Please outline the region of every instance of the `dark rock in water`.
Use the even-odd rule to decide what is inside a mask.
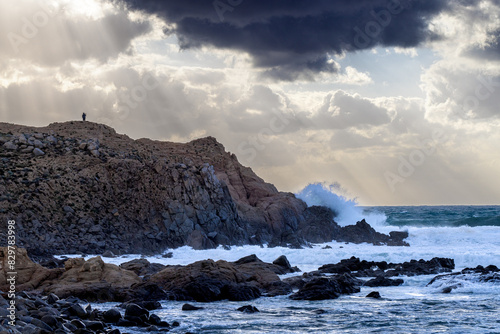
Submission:
[[[255,263],[253,262],[262,263],[264,262],[258,258],[255,254],[251,254],[251,255],[246,256],[234,262],[234,264],[239,265],[250,263]]]
[[[354,225],[350,225],[341,227],[335,240],[340,241],[356,243],[371,243],[377,245],[381,245],[385,244],[391,246],[408,246],[410,245],[402,240],[409,235],[405,232],[393,232],[393,235],[390,236],[377,232],[363,219]]]
[[[290,298],[296,300],[321,300],[338,298],[342,294],[350,294],[359,292],[358,281],[347,274],[330,277],[324,277],[314,278],[303,286],[298,292],[291,295]]]
[[[281,256],[277,258],[277,259],[273,261],[273,264],[284,267],[285,268],[291,270],[292,268],[286,256],[282,255]]]
[[[243,284],[229,284],[221,287],[221,299],[226,299],[230,301],[246,301],[255,299],[260,297],[261,295],[260,289],[254,286]]]
[[[283,281],[276,281],[266,285],[266,296],[271,297],[273,297],[282,295],[286,295],[292,292],[293,291],[291,285]]]
[[[352,273],[352,275],[359,277],[371,277],[376,276],[389,277],[401,275],[410,276],[436,274],[451,271],[454,267],[454,260],[445,258],[434,258],[428,261],[422,260],[411,260],[410,262],[398,263],[388,263],[384,261],[378,262],[361,260],[355,257],[351,257],[350,259],[345,259],[336,264],[330,264],[324,265],[318,269],[319,272],[324,273]]]
[[[370,292],[367,296],[366,294],[366,298],[370,298],[381,299],[381,296],[379,292],[377,291],[374,291]]]
[[[202,309],[205,309],[202,307],[198,307],[191,304],[186,303],[186,304],[183,305],[182,308],[183,311],[194,311]]]
[[[116,324],[116,326],[123,327],[128,327],[137,326],[138,324],[136,322],[125,319],[120,319]]]
[[[161,256],[164,258],[172,258],[173,256],[173,252],[168,252],[164,254]]]
[[[139,317],[143,315],[149,316],[149,311],[144,308],[143,308],[136,304],[131,303],[126,306],[125,313],[125,319],[128,319],[132,317]]]
[[[151,314],[149,318],[149,323],[151,323],[153,325],[161,325],[162,320],[161,319],[160,317],[155,314]]]
[[[323,309],[318,309],[313,311],[314,313],[319,315],[327,313],[328,312]]]
[[[391,279],[380,276],[376,277],[376,278],[369,280],[363,284],[364,286],[373,287],[380,287],[397,286],[401,285],[405,282],[401,279]]]
[[[117,323],[122,317],[120,312],[116,309],[109,309],[103,313],[103,320],[107,323]]]
[[[405,241],[404,243],[404,239],[408,238],[409,234],[407,231],[393,231],[389,233],[389,240],[387,241],[387,245],[392,246],[408,246],[408,245]]]
[[[500,270],[494,264],[486,267],[478,266],[475,268],[467,268],[459,272],[439,275],[433,278],[427,285],[433,287],[441,289],[441,293],[450,293],[454,289],[461,287],[467,282],[500,284]]]
[[[441,292],[445,294],[450,293],[452,292],[453,288],[454,287],[448,286],[450,287],[446,287],[441,290]]]
[[[332,247],[328,245],[326,245],[326,246],[321,249],[332,249]]]
[[[158,301],[137,301],[136,304],[150,311],[153,310],[161,309],[162,307],[161,303]]]
[[[207,302],[225,299],[236,300],[249,300],[259,297],[263,293],[269,292],[275,294],[280,292],[289,293],[290,289],[277,285],[282,283],[278,275],[288,273],[290,269],[273,264],[265,263],[254,255],[250,255],[232,263],[220,260],[216,262],[212,260],[199,261],[186,266],[169,266],[151,277],[149,282],[157,284],[169,294],[169,299],[180,300],[195,300],[199,302]]]
[[[239,311],[245,313],[253,313],[260,312],[257,308],[251,305],[246,305],[236,309]]]

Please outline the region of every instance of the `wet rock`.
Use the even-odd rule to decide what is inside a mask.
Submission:
[[[131,303],[126,306],[125,314],[124,318],[126,319],[130,319],[132,317],[140,317],[143,315],[149,316],[149,311],[144,308],[143,308],[136,304]]]
[[[360,291],[359,287],[359,282],[347,274],[330,277],[322,277],[314,278],[308,282],[296,293],[293,294],[288,298],[296,300],[315,300],[336,299],[342,294],[352,294]]]
[[[485,267],[479,265],[475,268],[467,268],[459,272],[448,273],[435,276],[427,285],[433,288],[440,289],[442,293],[449,293],[453,290],[464,286],[471,283],[479,283],[500,284],[500,269],[493,265]]]
[[[107,323],[117,323],[122,317],[120,311],[119,311],[116,309],[109,309],[103,313],[103,320]]]
[[[183,311],[194,311],[202,309],[205,309],[202,307],[198,307],[191,304],[186,303],[186,304],[183,305],[182,308]]]
[[[366,298],[382,299],[381,298],[381,296],[379,292],[377,291],[374,291],[370,292],[367,296],[366,294]]]
[[[246,305],[236,309],[239,311],[245,313],[252,313],[261,312],[254,306],[250,305]]]
[[[168,266],[158,273],[151,276],[150,282],[157,284],[169,294],[171,299],[182,300],[195,300],[201,302],[207,302],[225,299],[240,300],[250,300],[260,296],[260,291],[266,292],[274,288],[273,284],[281,281],[275,271],[283,271],[282,267],[263,262],[254,255],[250,255],[235,262],[206,260],[196,262],[186,266]]]
[[[369,280],[363,284],[364,286],[373,287],[378,287],[397,286],[401,285],[405,282],[401,279],[390,279],[385,277],[379,276],[377,277]]]

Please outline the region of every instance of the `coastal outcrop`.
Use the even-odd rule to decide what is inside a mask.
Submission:
[[[206,260],[200,261],[184,266],[170,266],[151,276],[149,281],[157,284],[167,292],[169,299],[204,302],[208,302],[227,299],[234,301],[242,301],[251,300],[259,297],[263,294],[271,296],[288,294],[292,292],[291,287],[279,279],[278,274],[292,273],[297,271],[289,266],[263,262],[254,255],[250,255],[234,262]]]
[[[486,267],[478,266],[475,268],[466,268],[459,272],[456,272],[439,275],[433,278],[427,285],[428,286],[439,290],[444,293],[449,293],[458,288],[469,286],[472,283],[485,283],[499,285],[500,283],[500,269],[494,265],[490,265]]]
[[[0,240],[6,240],[7,221],[15,222],[17,245],[28,249],[31,256],[39,257],[57,254],[85,253],[89,254],[158,253],[166,249],[187,245],[197,249],[213,248],[219,245],[266,244],[273,246],[301,247],[309,242],[343,241],[395,245],[407,245],[403,240],[408,234],[385,235],[376,232],[364,221],[350,227],[340,227],[335,222],[335,213],[329,209],[318,207],[308,208],[304,202],[290,193],[279,192],[272,184],[266,183],[249,168],[241,165],[234,154],[230,153],[212,137],[198,139],[185,144],[142,139],[134,140],[101,123],[76,122],[54,123],[42,129],[0,122]]]

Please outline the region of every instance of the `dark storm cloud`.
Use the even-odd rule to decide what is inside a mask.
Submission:
[[[329,59],[328,55],[371,48],[377,45],[405,47],[415,47],[421,43],[438,37],[429,30],[429,20],[448,8],[448,0],[316,0],[312,1],[298,0],[285,1],[281,0],[188,0],[182,1],[166,0],[113,0],[126,3],[131,10],[141,10],[156,14],[169,23],[175,23],[166,33],[175,33],[179,39],[180,47],[186,49],[204,46],[212,46],[217,48],[241,50],[250,54],[254,62],[254,66],[265,69],[268,75],[284,80],[292,80],[303,76],[307,78],[318,72],[336,72],[337,68]]]

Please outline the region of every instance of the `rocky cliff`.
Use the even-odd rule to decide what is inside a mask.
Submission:
[[[133,140],[102,124],[75,122],[55,123],[43,128],[36,128],[4,123],[0,123],[0,240],[6,240],[7,220],[16,220],[17,245],[27,248],[31,255],[42,255],[83,252],[88,253],[100,253],[104,251],[154,253],[169,248],[187,245],[200,249],[224,245],[269,243],[275,245],[289,245],[298,246],[323,234],[325,225],[331,227],[329,237],[333,238],[343,230],[329,218],[326,222],[292,194],[279,192],[273,185],[265,182],[250,169],[241,165],[234,154],[229,153],[212,137],[202,138],[185,144],[155,141],[145,139]],[[321,228],[311,237],[311,224],[319,223]]]

